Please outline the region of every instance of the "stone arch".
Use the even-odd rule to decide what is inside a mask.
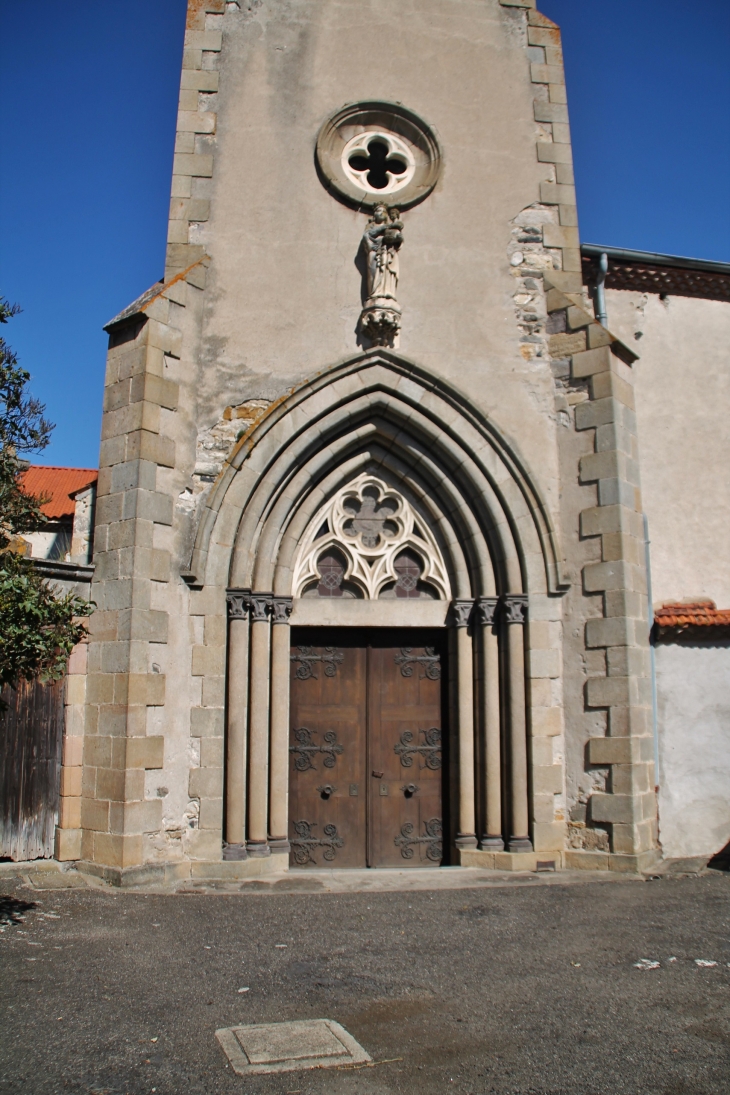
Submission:
[[[233,585],[247,585],[252,580],[257,547],[266,519],[279,504],[279,515],[287,500],[293,508],[302,498],[302,467],[308,465],[310,484],[338,459],[343,461],[364,444],[376,441],[433,487],[439,485],[448,494],[467,498],[479,527],[498,556],[517,560],[522,588],[556,594],[567,588],[559,540],[542,493],[515,445],[490,419],[480,414],[456,388],[392,352],[378,348],[325,370],[278,401],[239,441],[216,484],[201,517],[191,562],[191,581],[216,585],[229,581]]]
[[[191,567],[194,584],[227,589],[229,614],[226,855],[265,855],[288,850],[287,834],[289,627],[294,556],[305,529],[321,507],[363,472],[382,477],[427,515],[449,574],[453,711],[458,734],[459,801],[457,846],[463,852],[477,846],[477,816],[481,810],[482,848],[508,848],[514,852],[530,850],[524,628],[528,597],[555,595],[565,588],[558,539],[543,497],[515,446],[456,389],[392,352],[376,349],[335,366],[295,389],[271,408],[238,443],[211,494],[199,526]],[[480,774],[475,765],[477,741],[484,762]],[[502,785],[509,785],[508,808],[503,810]]]

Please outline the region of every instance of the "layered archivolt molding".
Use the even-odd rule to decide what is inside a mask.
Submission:
[[[319,530],[314,517],[361,475],[374,475],[417,506],[441,550],[437,558],[447,563],[449,582],[433,583],[440,597],[448,587],[455,598],[525,591],[557,593],[567,588],[557,532],[541,492],[514,444],[460,392],[432,373],[388,350],[377,348],[324,370],[279,401],[241,438],[214,486],[199,525],[187,580],[194,586],[210,585],[260,589],[291,596],[296,587],[294,573],[306,534]],[[424,548],[425,541],[412,545],[426,564],[435,560]]]
[[[419,515],[403,495],[373,474],[362,474],[345,487],[315,514],[304,535],[294,563],[292,589],[294,596],[348,596],[374,600],[389,597],[417,597],[449,600],[451,596],[447,570],[438,545],[423,516]]]

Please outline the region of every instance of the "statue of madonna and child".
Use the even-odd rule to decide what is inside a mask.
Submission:
[[[393,339],[400,329],[401,310],[396,297],[399,277],[399,267],[398,252],[403,242],[403,225],[397,208],[389,208],[383,203],[378,203],[374,208],[362,238],[362,247],[365,255],[367,276],[367,296],[360,320],[360,329],[374,345],[392,345]]]

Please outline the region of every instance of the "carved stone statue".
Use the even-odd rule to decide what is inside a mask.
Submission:
[[[361,331],[376,345],[392,345],[393,339],[400,329],[401,310],[396,297],[399,275],[398,252],[403,242],[403,224],[399,218],[399,209],[393,208],[389,209],[383,202],[375,206],[362,238],[362,245],[367,265],[367,297],[360,321]]]

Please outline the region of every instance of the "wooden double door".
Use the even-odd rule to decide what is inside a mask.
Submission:
[[[442,632],[293,628],[291,656],[289,833],[292,868],[437,866],[443,861],[445,761],[444,722],[445,647]]]

